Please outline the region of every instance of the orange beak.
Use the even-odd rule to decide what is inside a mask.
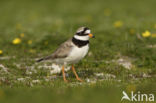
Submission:
[[[96,37],[92,34],[88,34],[90,38],[94,38]]]

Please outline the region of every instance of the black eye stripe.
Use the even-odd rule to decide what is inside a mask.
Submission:
[[[76,35],[83,36],[87,36],[89,34],[77,33],[76,34]]]
[[[87,29],[88,31],[89,29],[89,28],[85,27],[82,33],[83,35]]]
[[[76,33],[76,35],[83,36],[85,36],[89,34],[85,34],[86,30],[89,30],[89,28],[85,27],[83,31]]]
[[[84,31],[88,30],[90,29],[86,27],[85,29],[84,27]]]

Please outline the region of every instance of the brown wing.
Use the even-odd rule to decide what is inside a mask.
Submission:
[[[70,51],[72,48],[72,46],[71,39],[68,40],[62,44],[61,44],[59,48],[57,49],[56,50],[51,56],[51,59],[60,58],[62,58],[67,57],[70,52]]]
[[[62,44],[61,44],[59,48],[54,51],[54,53],[49,56],[42,58],[37,61],[38,62],[45,60],[54,59],[60,58],[64,58],[68,56],[70,52],[70,50],[71,50],[73,46],[71,42],[72,39],[70,39],[68,40]]]

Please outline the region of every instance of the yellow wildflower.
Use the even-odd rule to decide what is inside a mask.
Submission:
[[[31,45],[32,44],[32,40],[28,40],[28,44]]]
[[[22,39],[24,37],[24,33],[21,33],[20,36]]]
[[[156,34],[151,34],[152,39],[153,38],[156,38]]]
[[[3,54],[3,52],[4,51],[0,50],[0,54]]]
[[[16,38],[11,42],[16,45],[16,44],[20,44],[21,43],[21,39],[20,38]]]
[[[142,33],[142,36],[146,38],[147,37],[151,36],[151,34],[147,29],[146,31]]]
[[[104,15],[106,16],[110,16],[111,14],[111,10],[108,8],[104,10]]]
[[[115,22],[114,23],[114,27],[119,28],[123,26],[123,22],[121,21],[117,21]]]

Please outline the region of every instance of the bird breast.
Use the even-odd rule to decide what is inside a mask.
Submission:
[[[68,63],[69,62],[75,63],[84,58],[88,52],[89,48],[89,44],[87,44],[87,45],[80,48],[76,46],[73,47],[70,53],[66,59]]]

